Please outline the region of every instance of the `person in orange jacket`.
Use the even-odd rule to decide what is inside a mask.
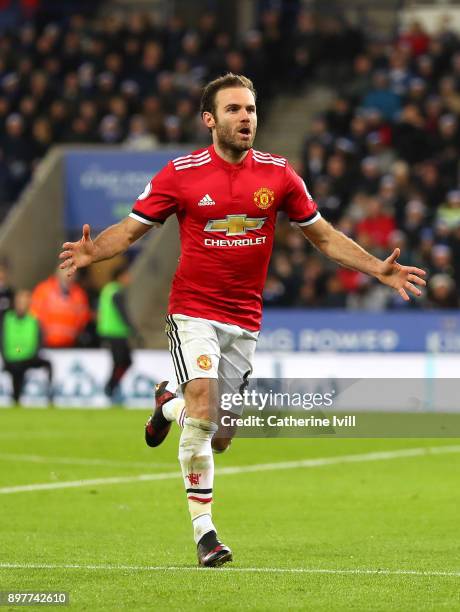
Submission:
[[[50,348],[70,348],[77,345],[78,338],[87,325],[91,318],[91,312],[86,292],[66,275],[64,271],[58,268],[54,274],[36,286],[32,294],[31,313],[37,317],[43,331],[43,345]]]

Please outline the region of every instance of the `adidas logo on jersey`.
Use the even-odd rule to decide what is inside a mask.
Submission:
[[[198,203],[198,206],[210,206],[215,205],[215,201],[208,195],[210,194],[206,194]]]

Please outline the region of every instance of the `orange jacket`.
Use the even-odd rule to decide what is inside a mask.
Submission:
[[[67,293],[63,292],[56,276],[51,276],[36,287],[32,293],[31,312],[39,319],[44,337],[44,345],[48,347],[70,347],[75,346],[78,337],[92,317],[86,293],[77,283],[70,283]]]

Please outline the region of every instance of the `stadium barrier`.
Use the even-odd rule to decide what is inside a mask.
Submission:
[[[255,357],[253,377],[274,379],[299,378],[336,380],[350,378],[370,379],[374,378],[405,379],[458,378],[460,357],[455,354],[429,353],[336,353],[268,352],[259,351]],[[111,369],[110,353],[104,349],[76,350],[47,350],[43,353],[53,362],[54,370],[55,405],[65,407],[105,408],[111,405],[103,390]],[[133,364],[122,381],[120,394],[116,401],[128,408],[151,408],[154,384],[162,380],[171,380],[171,389],[176,385],[170,356],[167,351],[137,350],[133,354]],[[22,404],[30,406],[46,406],[46,376],[44,371],[28,370]],[[10,406],[11,379],[8,373],[1,371],[0,376],[0,406]]]
[[[428,353],[460,353],[460,312],[456,310],[390,312],[370,312],[335,310],[265,309],[262,332],[258,345],[258,351],[294,351],[371,352],[391,353],[395,352]]]

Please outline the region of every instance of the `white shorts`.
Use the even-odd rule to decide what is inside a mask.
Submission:
[[[219,380],[220,392],[237,393],[246,382],[252,371],[252,363],[259,332],[249,331],[238,326],[180,314],[173,314],[166,317],[166,332],[169,342],[169,349],[171,353],[179,387],[191,380],[199,378],[211,378]]]

